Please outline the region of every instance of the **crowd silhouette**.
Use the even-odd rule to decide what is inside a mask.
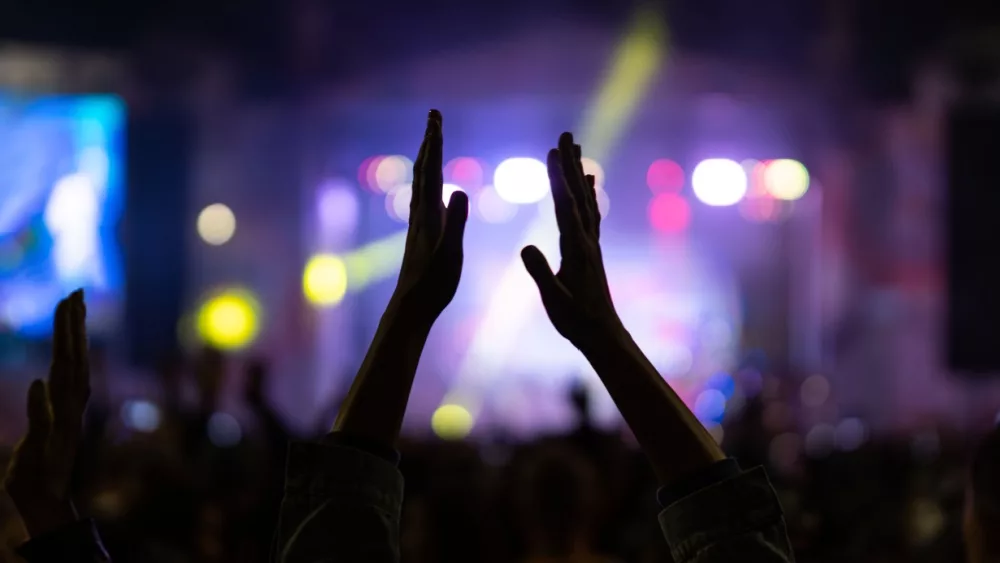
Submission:
[[[555,272],[537,247],[525,247],[521,255],[553,327],[587,358],[611,396],[641,451],[639,455],[619,437],[591,426],[586,392],[577,388],[569,398],[580,417],[573,432],[520,444],[498,439],[489,451],[461,443],[413,442],[400,433],[419,358],[435,321],[456,295],[463,267],[463,234],[468,214],[468,197],[459,191],[442,203],[442,116],[432,109],[415,165],[408,234],[397,285],[351,388],[339,404],[334,425],[310,437],[294,436],[268,402],[269,365],[261,358],[246,365],[243,399],[257,422],[240,447],[220,448],[212,435],[228,358],[210,349],[187,365],[173,357],[161,369],[163,424],[150,436],[121,439],[100,393],[86,410],[98,378],[87,342],[83,291],[76,291],[59,303],[54,316],[52,364],[47,379],[32,382],[27,399],[28,430],[11,455],[3,485],[15,509],[2,513],[5,537],[27,562],[217,562],[491,562],[562,563],[675,561],[679,563],[938,560],[960,557],[960,542],[970,563],[1000,560],[1000,536],[991,535],[1000,521],[1000,432],[981,442],[966,473],[964,450],[940,451],[932,462],[916,463],[905,449],[889,443],[832,458],[769,478],[758,445],[763,442],[759,403],[748,404],[729,448],[741,458],[728,457],[635,344],[614,310],[603,263],[594,178],[583,173],[580,148],[566,132],[546,157],[562,256]],[[189,372],[197,385],[197,405],[185,407],[179,391]]]

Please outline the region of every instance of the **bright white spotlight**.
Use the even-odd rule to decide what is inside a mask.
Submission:
[[[442,190],[442,199],[444,204],[447,205],[448,204],[453,193],[460,191],[464,192],[464,190],[459,186],[455,184],[445,183]]]
[[[710,159],[700,162],[694,169],[691,180],[694,193],[700,201],[711,206],[729,206],[738,203],[745,195],[747,191],[747,176],[742,166],[733,160],[725,159]]]
[[[518,204],[529,204],[539,202],[548,194],[550,187],[546,165],[538,160],[530,158],[510,158],[500,163],[497,167],[494,174],[494,187],[501,199],[508,202]]]

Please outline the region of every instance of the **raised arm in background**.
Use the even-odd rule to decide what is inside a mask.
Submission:
[[[547,163],[560,238],[561,265],[554,274],[542,253],[532,245],[521,251],[525,267],[538,286],[544,307],[556,330],[578,348],[592,364],[651,463],[661,483],[660,500],[664,508],[659,521],[677,563],[752,562],[780,562],[793,560],[780,505],[762,469],[742,473],[735,461],[727,459],[717,444],[637,346],[615,311],[606,277],[599,240],[601,218],[597,208],[593,177],[583,174],[579,149],[568,132],[560,136],[558,148],[548,152]]]
[[[110,561],[97,533],[93,521],[79,519],[70,497],[70,484],[74,462],[82,434],[84,413],[90,394],[90,371],[85,321],[86,313],[82,290],[78,290],[58,304],[54,315],[53,356],[48,381],[33,380],[28,393],[28,431],[16,448],[6,475],[4,486],[21,516],[30,540],[18,549],[18,554],[30,563],[89,563]]]
[[[468,197],[462,192],[453,193],[446,208],[443,202],[442,137],[440,113],[433,109],[428,116],[426,134],[415,163],[408,233],[398,282],[362,365],[345,400],[332,432],[318,444],[293,444],[290,451],[275,554],[284,563],[375,563],[396,562],[399,558],[399,525],[403,484],[393,447],[399,434],[417,366],[431,326],[456,293],[462,267],[464,230],[468,213]]]

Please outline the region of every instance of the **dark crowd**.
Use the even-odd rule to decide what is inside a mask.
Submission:
[[[1000,539],[991,533],[1000,522],[1000,432],[975,440],[947,431],[896,442],[876,438],[814,456],[783,436],[764,404],[797,384],[794,377],[769,377],[768,388],[748,398],[737,416],[726,419],[721,445],[700,423],[639,350],[615,312],[605,278],[593,178],[584,174],[572,135],[563,133],[547,161],[560,237],[561,264],[550,264],[534,246],[521,253],[553,327],[585,355],[615,402],[627,427],[613,433],[593,425],[587,393],[580,387],[567,397],[579,417],[573,431],[524,443],[499,435],[478,443],[408,439],[399,433],[417,365],[432,324],[455,295],[463,267],[463,236],[469,201],[461,191],[442,204],[442,117],[432,110],[415,167],[408,239],[397,286],[351,388],[310,437],[291,431],[266,398],[274,385],[266,359],[236,365],[217,350],[164,362],[159,377],[160,424],[153,432],[129,433],[102,395],[100,363],[88,349],[82,290],[62,301],[56,309],[51,373],[33,383],[27,396],[28,432],[8,456],[0,518],[5,547],[0,561],[57,562],[426,562],[602,562],[957,561],[1000,561]],[[240,374],[244,403],[255,419],[236,445],[220,443],[215,414],[226,377]],[[181,389],[190,384],[198,390],[196,401],[183,401]]]

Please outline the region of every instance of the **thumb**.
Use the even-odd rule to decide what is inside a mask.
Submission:
[[[522,249],[521,254],[522,260],[527,271],[537,285],[544,304],[548,308],[552,299],[556,296],[559,289],[558,282],[549,265],[546,258],[537,247],[530,245]]]
[[[46,383],[39,379],[35,379],[29,388],[27,409],[28,415],[28,430],[24,441],[29,444],[44,444],[48,437],[51,429],[51,415],[49,409]]]
[[[468,219],[469,205],[468,195],[462,191],[458,190],[451,194],[447,207],[442,241],[444,246],[449,247],[448,250],[454,252],[461,252],[465,227]]]

